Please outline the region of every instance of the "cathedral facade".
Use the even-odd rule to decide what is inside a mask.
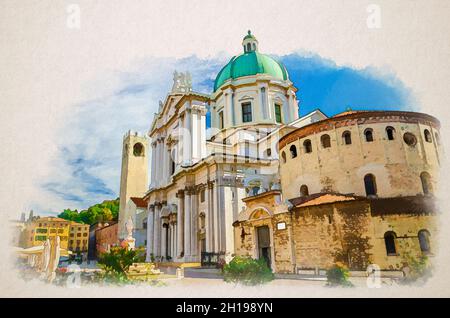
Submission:
[[[284,65],[267,55],[260,53],[257,40],[249,31],[242,41],[243,53],[234,57],[218,72],[211,95],[193,92],[189,73],[174,73],[174,85],[164,101],[160,103],[147,136],[129,132],[124,136],[120,195],[119,238],[125,238],[126,232],[124,224],[130,217],[139,229],[146,229],[146,239],[141,243],[147,247],[147,261],[176,262],[204,262],[223,257],[227,262],[236,254],[265,258],[274,271],[297,272],[299,268],[322,267],[332,262],[330,251],[317,250],[311,254],[296,254],[294,244],[297,239],[291,227],[291,214],[310,198],[317,205],[323,195],[328,195],[339,201],[352,197],[358,204],[367,199],[423,195],[426,187],[428,196],[435,187],[435,178],[439,164],[440,149],[438,145],[439,123],[433,117],[422,114],[401,112],[375,113],[351,112],[329,118],[319,110],[299,118],[299,107],[294,86]],[[373,138],[372,149],[361,141],[365,138]],[[212,127],[206,127],[206,116],[209,111]],[[280,216],[285,217],[284,225],[277,221]],[[395,135],[395,141],[388,143],[389,137]],[[150,178],[148,183],[148,164],[150,160]],[[430,135],[422,134],[425,128]],[[433,147],[428,141],[431,137]],[[367,247],[364,252],[371,253]]]

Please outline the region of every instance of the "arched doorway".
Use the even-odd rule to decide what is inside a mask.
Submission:
[[[270,235],[270,231],[268,226],[264,225],[265,226],[260,226],[256,228],[257,235],[258,257],[260,259],[264,259],[266,262],[268,267],[270,268],[271,266],[271,248]]]
[[[254,225],[254,237],[253,241],[255,246],[254,251],[254,257],[260,259],[264,259],[268,266],[270,268],[274,269],[274,264],[272,264],[274,259],[274,253],[272,245],[273,238],[272,235],[272,225],[271,227],[272,214],[267,208],[263,207],[256,207],[250,212],[249,217],[249,222],[256,221],[258,222]]]

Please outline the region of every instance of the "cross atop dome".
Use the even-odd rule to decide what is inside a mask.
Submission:
[[[244,49],[244,53],[250,53],[248,52],[258,51],[258,42],[256,38],[251,32],[252,31],[248,30],[248,34],[243,38],[243,40],[242,44]]]

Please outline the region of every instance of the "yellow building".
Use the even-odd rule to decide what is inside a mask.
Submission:
[[[70,222],[69,243],[69,250],[73,252],[88,252],[89,232],[89,224],[83,224],[75,222]]]
[[[61,249],[67,249],[68,245],[69,229],[69,224],[70,222],[64,219],[55,217],[45,217],[41,218],[37,218],[26,224],[25,229],[23,232],[24,237],[23,244],[25,248],[30,247],[36,246],[43,245],[47,239],[51,239],[57,236],[61,237],[60,238]]]
[[[26,223],[23,232],[22,244],[24,248],[43,245],[46,240],[59,236],[61,243],[61,248],[67,250],[74,252],[87,252],[88,248],[89,228],[89,224],[83,224],[55,217],[43,217],[34,219]]]

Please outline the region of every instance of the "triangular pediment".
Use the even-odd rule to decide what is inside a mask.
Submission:
[[[239,101],[248,100],[253,100],[254,98],[254,97],[247,95],[242,96],[239,100]]]
[[[180,95],[167,95],[167,96],[162,106],[162,110],[160,113],[161,116],[166,116],[166,115],[175,113],[176,107],[178,103],[181,99],[183,96],[183,94],[178,94]]]

